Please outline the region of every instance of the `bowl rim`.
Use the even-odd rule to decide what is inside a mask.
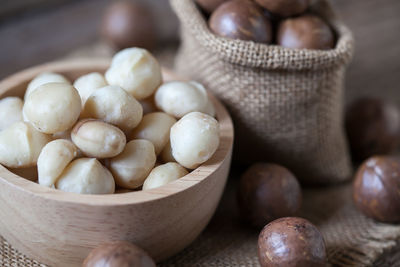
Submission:
[[[211,174],[217,171],[224,161],[229,160],[232,152],[234,132],[232,120],[227,110],[222,104],[213,94],[208,91],[209,96],[215,107],[216,112],[216,116],[220,124],[220,143],[218,149],[210,159],[195,169],[185,176],[177,180],[158,188],[129,192],[113,194],[99,194],[95,195],[71,193],[43,186],[15,174],[0,164],[0,186],[11,186],[23,193],[29,194],[33,197],[38,197],[60,202],[74,204],[82,204],[90,206],[109,206],[134,204],[148,202],[157,200],[177,194],[205,181]],[[11,75],[5,78],[0,81],[0,99],[10,90],[19,86],[23,83],[27,83],[40,73],[50,71],[66,75],[68,79],[68,73],[80,71],[87,73],[98,71],[104,73],[110,64],[111,59],[107,58],[100,59],[82,59],[55,61],[28,68]],[[163,67],[163,75],[171,77],[175,80],[186,80]]]

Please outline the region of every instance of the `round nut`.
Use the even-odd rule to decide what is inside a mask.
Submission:
[[[147,50],[138,48],[127,48],[115,54],[112,60],[110,68],[105,72],[105,78],[110,85],[118,85],[124,89],[134,97],[139,100],[144,99],[153,94],[162,81],[161,67],[157,61]]]
[[[283,17],[287,17],[295,15],[300,14],[306,11],[309,6],[311,2],[311,0],[255,0],[255,2],[266,9],[270,12],[276,15]]]
[[[220,5],[212,14],[209,20],[209,26],[212,32],[220,36],[228,38],[252,41],[260,43],[270,43],[272,39],[272,27],[270,22],[263,14],[262,10],[255,3],[251,1],[235,0],[231,0]]]
[[[157,107],[161,110],[177,118],[181,118],[188,113],[196,111],[200,111],[205,110],[208,102],[208,98],[207,93],[204,87],[199,83],[193,81],[189,82],[177,81],[174,81],[165,83],[158,88],[155,94],[155,102]]]
[[[100,88],[107,86],[107,82],[106,82],[104,77],[101,73],[94,72],[82,76],[75,80],[74,84],[73,85],[77,90],[78,91],[81,98],[82,105],[83,107],[85,103],[92,93],[96,91],[99,87]]]
[[[211,14],[217,7],[228,0],[195,0],[196,3],[204,10],[208,13]]]
[[[124,133],[118,128],[112,125],[98,120],[90,119],[86,119],[78,122],[74,127],[71,133],[71,137],[73,142],[85,155],[89,157],[102,158],[108,158],[113,157],[121,153],[125,146],[126,142],[126,137]]]
[[[76,123],[81,111],[81,101],[78,91],[72,86],[65,83],[47,83],[40,86],[30,93],[25,102],[23,109],[23,113],[32,125],[38,130],[44,133],[52,134],[57,132],[61,132],[69,129]]]
[[[117,185],[123,187],[123,188],[134,189],[142,186],[144,181],[152,169],[156,161],[156,156],[154,146],[150,141],[142,139],[134,140],[127,143],[123,152],[109,161],[109,167],[115,179]]]
[[[293,217],[287,217],[278,219],[266,225],[259,235],[258,244],[258,254],[260,265],[263,267],[290,267],[294,266],[301,267],[319,267],[326,266],[326,253],[325,244],[322,236],[318,229],[311,223],[305,219]]]
[[[21,121],[23,120],[22,111],[23,105],[23,101],[18,97],[7,97],[0,100],[0,131],[10,126],[16,122]]]
[[[12,168],[24,168],[36,165],[37,160],[42,149],[51,139],[51,137],[38,131],[29,123],[20,121],[22,122],[17,122],[0,132],[0,164]]]
[[[78,149],[71,141],[63,139],[57,139],[46,144],[43,148],[38,158],[37,164],[38,174],[38,180],[39,184],[49,187],[53,187],[58,178],[61,174],[65,168],[78,154]]]
[[[302,196],[300,185],[296,178],[288,169],[276,164],[260,163],[256,163],[251,166],[241,177],[238,189],[238,202],[242,217],[246,219],[251,224],[256,227],[263,227],[268,223],[278,218],[295,215],[301,206]]]
[[[211,116],[198,112],[193,112],[186,115],[173,125],[170,132],[170,140],[174,159],[183,166],[192,170],[212,157],[219,145],[219,123]]]
[[[97,159],[93,158],[81,158],[73,161],[66,167],[58,179],[55,185],[57,189],[67,192],[70,192],[82,194],[110,194],[114,193],[115,189],[115,183],[112,175],[109,170],[102,165]]]
[[[400,191],[398,190],[400,187],[400,159],[396,157],[384,156],[375,156],[370,158],[361,165],[356,174],[353,186],[353,199],[357,208],[367,216],[379,221],[389,223],[396,223],[400,222]]]
[[[159,154],[161,160],[165,163],[172,162],[176,162],[172,154],[172,150],[170,140],[168,140],[168,142],[165,146],[163,150],[161,151],[160,156]]]
[[[129,131],[138,125],[142,118],[143,114],[143,109],[139,102],[119,86],[106,86],[98,89],[87,99],[82,112],[81,117],[86,118],[94,118],[99,119],[116,126],[125,131]]]
[[[163,149],[169,140],[170,130],[172,126],[176,121],[176,119],[165,113],[161,112],[150,113],[145,115],[140,123],[133,131],[130,136],[130,139],[145,139],[151,141],[153,144],[155,149],[156,155],[160,154]]]
[[[335,39],[334,34],[332,30],[323,20],[316,16],[311,14],[307,14],[297,17],[293,18],[289,18],[285,20],[280,23],[277,32],[277,43],[282,46],[289,48],[304,49],[318,49],[322,50],[327,49],[332,49],[335,44]]]
[[[131,266],[134,267],[156,267],[156,265],[152,258],[143,250],[137,246],[125,241],[114,241],[116,242],[106,243],[92,250],[83,263],[82,267],[97,267],[101,266],[106,267],[127,267]]]
[[[48,72],[44,72],[35,77],[28,85],[24,98],[26,100],[29,95],[40,86],[47,83],[62,83],[71,84],[71,82],[66,78],[62,75],[56,73]]]
[[[170,163],[163,164],[156,167],[152,170],[144,182],[143,186],[143,190],[147,190],[159,187],[178,179],[188,174],[188,171],[180,165],[174,162],[168,162]]]

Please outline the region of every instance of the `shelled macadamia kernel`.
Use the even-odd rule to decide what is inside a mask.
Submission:
[[[170,140],[168,140],[168,142],[165,146],[163,150],[161,152],[159,156],[161,160],[165,163],[172,162],[176,162],[172,154],[172,150]]]
[[[22,111],[23,105],[23,101],[18,97],[7,97],[0,100],[0,131],[10,126],[16,122],[21,121],[23,120]]]
[[[51,134],[64,131],[69,129],[76,123],[81,111],[81,100],[78,92],[73,86],[65,83],[47,83],[38,87],[27,97],[23,108],[23,112],[29,122],[38,130],[44,133]]]
[[[144,181],[154,166],[156,162],[156,156],[154,146],[150,141],[142,139],[137,139],[131,141],[126,144],[125,148],[122,153],[115,157],[111,159],[110,158],[109,167],[114,177],[116,184],[122,187],[130,189],[134,189],[142,186]]]
[[[157,155],[161,152],[169,140],[170,130],[172,126],[177,121],[173,117],[165,113],[161,112],[150,113],[145,115],[140,123],[134,130],[130,135],[130,139],[145,139],[151,141],[155,147],[155,151]]]
[[[81,98],[82,103],[82,107],[83,106],[92,93],[96,91],[99,88],[105,87],[107,84],[103,75],[97,72],[93,72],[82,76],[75,80],[74,84],[73,85],[78,91]]]
[[[178,163],[189,169],[194,169],[209,159],[215,152],[219,145],[219,124],[212,116],[198,112],[193,112],[186,115],[171,127],[170,138],[173,156]]]
[[[110,85],[118,85],[127,91],[138,100],[144,99],[153,94],[162,81],[161,67],[157,61],[147,50],[139,48],[127,48],[115,54],[112,60],[110,68],[105,72],[105,78]]]
[[[143,113],[143,109],[138,101],[119,86],[106,86],[98,89],[88,98],[84,106],[81,116],[83,118],[96,118],[119,127],[122,131],[129,131],[136,127],[142,119]]]
[[[42,85],[48,83],[62,83],[71,84],[71,82],[65,77],[63,75],[51,72],[44,72],[35,77],[28,85],[24,98],[26,100],[27,97],[37,88]]]
[[[163,164],[156,167],[152,170],[144,182],[143,186],[143,190],[146,190],[159,187],[176,180],[188,174],[187,170],[177,163],[173,162],[168,162],[170,163]]]
[[[42,149],[51,139],[49,135],[39,132],[29,123],[20,121],[22,122],[17,122],[0,132],[0,164],[12,168],[21,168],[30,167],[36,165],[37,160]]]
[[[38,180],[39,184],[50,187],[54,186],[54,184],[65,168],[78,154],[78,149],[71,141],[63,139],[57,139],[46,144],[43,148],[40,154],[37,162],[38,174]]]
[[[91,119],[86,119],[77,123],[74,127],[71,133],[71,137],[74,144],[88,157],[105,158],[113,157],[117,155],[122,152],[126,143],[126,137],[124,133],[118,128],[112,125],[99,120]]]
[[[59,178],[56,183],[56,188],[67,192],[71,192],[83,194],[109,194],[114,193],[115,189],[115,183],[112,175],[109,170],[100,163],[97,159],[93,158],[81,158],[75,160],[68,165],[64,170]]]

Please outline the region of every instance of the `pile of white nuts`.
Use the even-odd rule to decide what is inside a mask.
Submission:
[[[107,194],[115,192],[116,187],[131,190],[156,188],[185,176],[188,172],[210,159],[219,146],[219,125],[216,119],[213,105],[202,85],[195,82],[175,81],[162,83],[161,68],[156,59],[146,50],[137,48],[128,48],[117,53],[105,75],[98,73],[90,73],[80,77],[72,84],[67,78],[59,74],[46,72],[37,76],[29,83],[23,100],[17,97],[6,97],[0,101],[0,163],[18,174],[27,173],[24,177],[35,180],[35,175],[29,174],[30,169],[36,171],[39,184],[69,192],[88,194]]]

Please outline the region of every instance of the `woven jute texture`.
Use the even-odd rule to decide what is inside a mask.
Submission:
[[[224,102],[233,117],[235,126],[235,150],[234,157],[240,161],[249,162],[262,159],[281,163],[290,168],[303,182],[324,184],[338,182],[349,179],[351,172],[348,149],[344,133],[342,120],[343,100],[343,82],[346,67],[352,56],[353,50],[353,40],[351,32],[337,19],[328,2],[318,1],[311,10],[317,13],[331,24],[338,36],[336,48],[328,51],[289,49],[274,45],[266,45],[249,41],[233,40],[219,37],[210,32],[206,20],[193,1],[181,0],[170,0],[172,5],[181,22],[181,35],[182,43],[176,61],[176,68],[178,72],[201,82]]]

